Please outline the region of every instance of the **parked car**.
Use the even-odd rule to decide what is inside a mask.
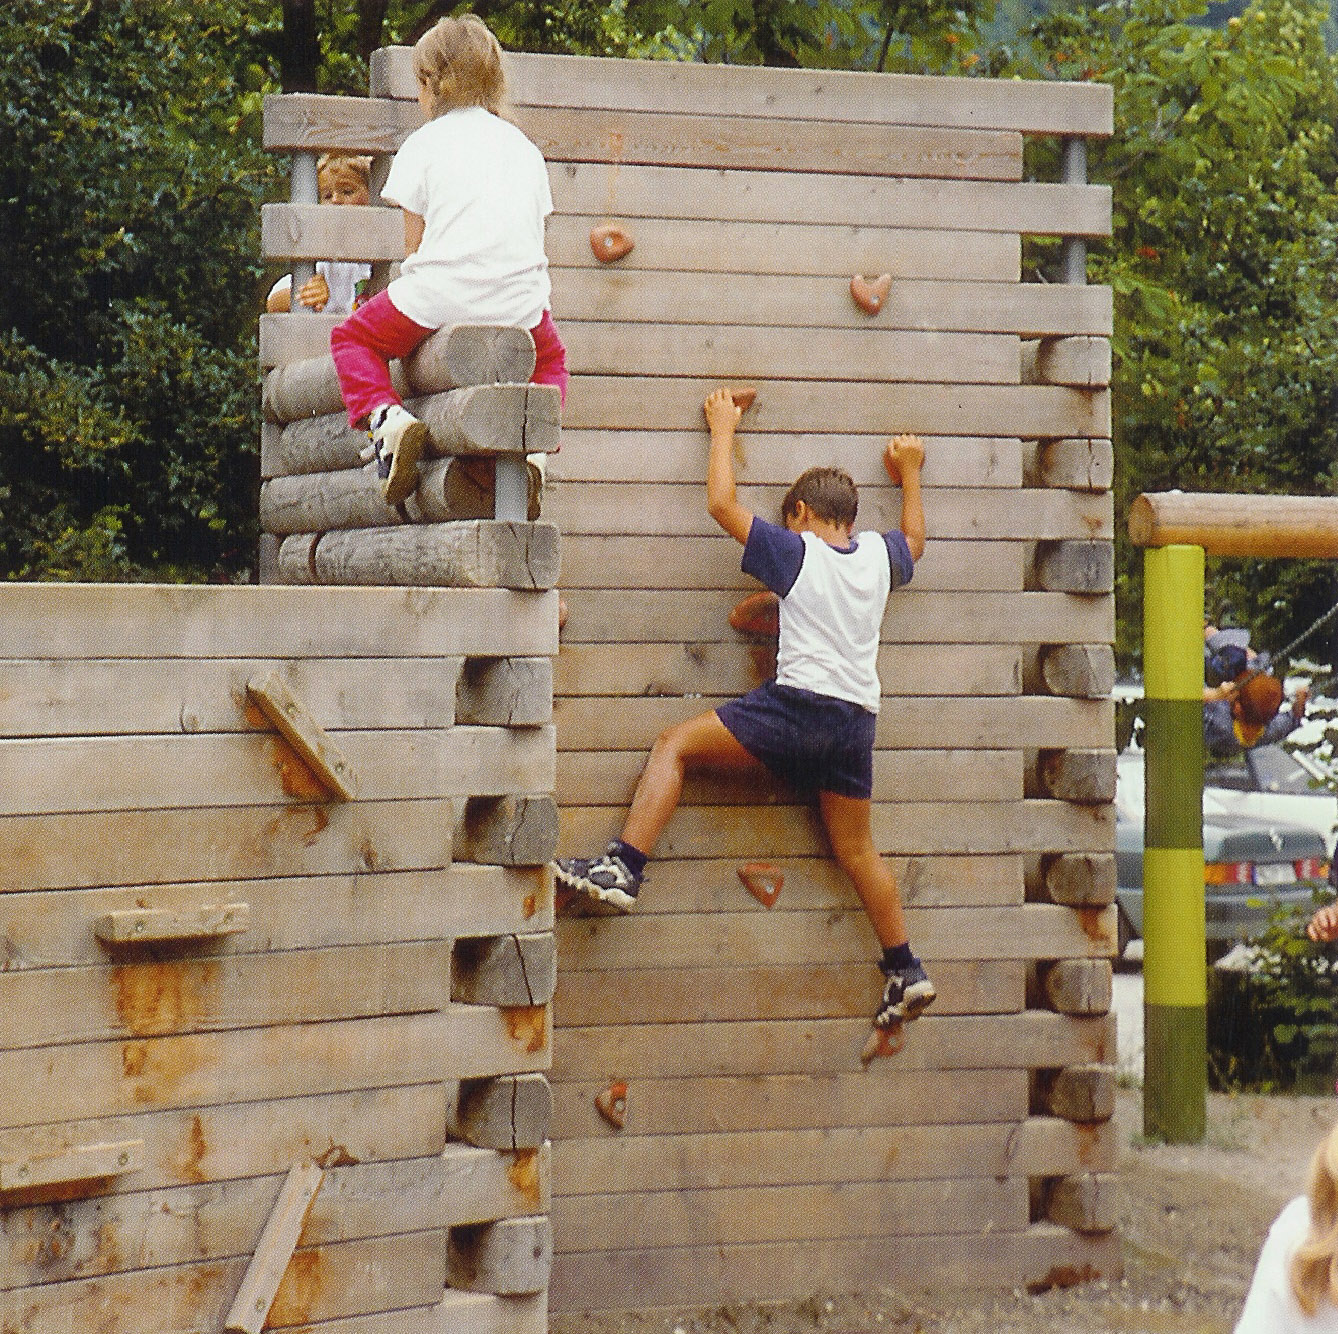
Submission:
[[[1338,794],[1330,785],[1333,779],[1323,763],[1305,752],[1292,752],[1277,744],[1257,746],[1230,760],[1208,759],[1204,768],[1205,807],[1232,814],[1243,813],[1305,825],[1320,833],[1331,857],[1333,853],[1338,822]]]
[[[1327,842],[1316,827],[1279,818],[1252,807],[1248,800],[1218,800],[1219,789],[1205,787],[1203,834],[1205,862],[1206,931],[1209,956],[1215,959],[1247,936],[1262,930],[1276,906],[1310,908],[1315,890],[1324,888],[1329,869]],[[1142,936],[1143,924],[1144,755],[1131,746],[1117,758],[1116,831],[1117,899],[1119,910],[1119,948],[1122,955],[1130,939]]]

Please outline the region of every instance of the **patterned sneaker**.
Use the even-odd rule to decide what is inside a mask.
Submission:
[[[596,904],[619,913],[627,913],[635,906],[642,877],[635,876],[611,848],[596,859],[571,858],[557,859],[551,864],[556,881],[563,887],[577,892]]]
[[[918,959],[905,968],[885,971],[887,980],[880,1006],[874,1017],[874,1027],[885,1028],[914,1019],[936,1000],[936,990]]]
[[[393,505],[403,502],[417,486],[418,476],[417,464],[428,436],[426,426],[399,404],[392,404],[373,412],[369,422],[369,430],[385,503]]]

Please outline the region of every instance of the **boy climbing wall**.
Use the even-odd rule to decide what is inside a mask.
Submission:
[[[703,404],[711,435],[706,498],[711,517],[744,547],[742,569],[765,583],[781,600],[777,677],[738,699],[668,729],[657,738],[641,775],[620,837],[600,857],[559,859],[553,864],[557,883],[607,911],[629,912],[637,900],[647,861],[679,801],[686,773],[697,768],[743,772],[765,768],[802,791],[815,792],[836,860],[855,885],[881,946],[885,988],[873,1021],[876,1029],[893,1030],[923,1011],[935,1000],[935,989],[909,943],[895,876],[872,842],[871,815],[873,742],[881,691],[876,661],[887,596],[910,580],[926,541],[920,483],[924,450],[917,436],[895,435],[884,450],[883,462],[890,479],[904,490],[899,530],[853,532],[859,498],[850,476],[837,468],[810,468],[792,485],[782,504],[783,526],[770,524],[737,503],[732,446],[741,413],[728,389],[718,389]]]

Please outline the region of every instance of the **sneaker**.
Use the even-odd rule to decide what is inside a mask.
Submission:
[[[399,404],[392,404],[371,414],[369,431],[385,502],[392,505],[402,503],[416,488],[418,479],[417,465],[428,436],[426,426]]]
[[[887,980],[879,1009],[874,1018],[874,1026],[886,1028],[898,1023],[913,1020],[936,1000],[936,990],[918,959],[905,968],[885,972]]]
[[[552,864],[555,880],[563,887],[581,894],[595,903],[620,913],[628,913],[635,905],[641,881],[610,848],[600,857],[593,859],[571,858],[557,859]]]

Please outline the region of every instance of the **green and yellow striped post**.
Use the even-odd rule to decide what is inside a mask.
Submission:
[[[1202,736],[1204,549],[1198,546],[1172,545],[1145,550],[1144,639],[1145,701],[1144,986],[1145,990],[1144,1131],[1147,1136],[1175,1143],[1200,1143],[1205,1134],[1207,1081],[1206,1034],[1207,990],[1202,816],[1203,762]]]

